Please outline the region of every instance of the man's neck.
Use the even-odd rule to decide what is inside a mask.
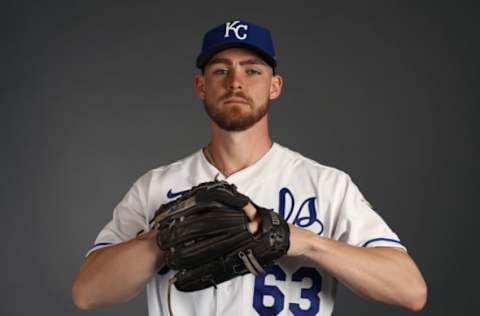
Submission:
[[[256,124],[247,130],[239,132],[229,132],[221,129],[213,122],[211,126],[212,132],[212,142],[205,148],[205,153],[207,157],[214,166],[226,176],[230,175],[248,167],[253,164],[261,158],[268,152],[272,145],[272,141],[269,135],[268,128],[268,118],[267,115]]]

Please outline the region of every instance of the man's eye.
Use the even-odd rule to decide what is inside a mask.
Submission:
[[[258,70],[254,69],[247,69],[247,74],[250,75],[258,75],[262,73]]]
[[[222,75],[228,74],[228,70],[226,69],[216,69],[212,72],[215,74]]]

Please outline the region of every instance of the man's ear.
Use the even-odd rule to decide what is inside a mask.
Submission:
[[[283,78],[279,75],[274,75],[272,78],[270,89],[270,96],[269,94],[270,100],[271,100],[275,99],[279,97],[281,93],[283,84]]]
[[[197,74],[196,76],[195,74],[194,84],[195,88],[195,92],[198,97],[203,100],[205,99],[205,79],[203,75],[201,74]]]

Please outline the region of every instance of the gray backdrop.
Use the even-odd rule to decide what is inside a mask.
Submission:
[[[293,5],[280,5],[279,1],[200,2],[168,4],[158,1],[18,1],[2,5],[1,74],[1,200],[2,273],[0,315],[146,315],[146,300],[144,294],[126,304],[83,313],[74,309],[70,294],[72,280],[83,258],[99,231],[110,218],[112,210],[136,178],[151,168],[172,162],[191,153],[207,143],[209,138],[208,120],[193,92],[194,61],[205,29],[232,19],[241,18],[271,27],[279,57],[279,71],[285,78],[284,94],[271,108],[271,130],[276,141],[324,164],[331,165],[348,172],[377,210],[398,233],[423,272],[429,286],[429,301],[421,315],[461,315],[477,306],[474,266],[478,266],[473,229],[477,227],[478,207],[474,197],[479,194],[478,141],[479,70],[478,13],[473,2],[404,1],[298,2]],[[363,300],[340,287],[335,315],[408,315],[408,311]]]

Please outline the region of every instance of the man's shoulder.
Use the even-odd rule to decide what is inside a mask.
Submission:
[[[173,162],[164,165],[158,166],[150,170],[149,172],[156,173],[183,172],[181,171],[188,170],[193,164],[197,163],[200,158],[201,150],[198,150],[187,156],[179,159]]]
[[[301,153],[278,144],[276,144],[279,149],[278,152],[278,156],[281,157],[290,163],[293,167],[298,169],[305,170],[310,173],[318,173],[324,175],[331,175],[343,177],[344,176],[348,177],[348,174],[344,171],[332,166],[308,157]]]
[[[138,180],[140,182],[151,182],[152,180],[164,178],[173,179],[176,177],[179,178],[183,178],[187,177],[199,162],[201,150],[197,150],[197,151],[188,156],[167,164],[158,166],[151,169],[144,173]]]

